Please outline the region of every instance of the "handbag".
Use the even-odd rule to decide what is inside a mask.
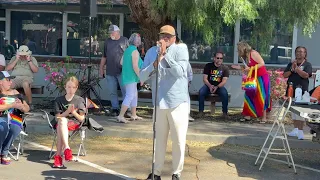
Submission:
[[[254,97],[256,93],[257,89],[257,65],[254,65],[256,66],[250,68],[247,78],[243,81],[242,86],[242,87],[245,92],[247,96]],[[253,71],[255,72],[253,77]]]

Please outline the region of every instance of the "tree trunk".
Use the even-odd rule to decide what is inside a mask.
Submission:
[[[166,24],[171,24],[170,18],[165,15],[161,14],[153,9],[152,10],[151,0],[125,0],[125,2],[129,8],[131,12],[131,17],[134,22],[138,24],[143,33],[142,35],[144,39],[144,47],[146,50],[148,49],[155,44],[158,39],[158,34],[161,27],[162,26]]]

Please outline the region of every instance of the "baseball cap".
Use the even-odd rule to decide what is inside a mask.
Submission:
[[[14,76],[9,76],[11,75],[7,72],[9,71],[0,71],[0,80],[1,80],[5,78],[13,79],[16,77]]]
[[[116,31],[120,31],[119,27],[116,25],[110,25],[108,30],[109,32],[110,33]]]
[[[166,26],[162,26],[160,29],[160,33],[158,34],[169,34],[175,36],[176,35],[175,30],[175,28],[169,25],[164,25]]]
[[[22,45],[22,47],[21,45],[17,51],[19,54],[20,55],[31,55],[32,53],[33,52],[29,50],[28,46],[24,45]]]

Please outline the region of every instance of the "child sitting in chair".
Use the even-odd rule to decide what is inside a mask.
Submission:
[[[56,129],[57,135],[57,142],[56,144],[57,150],[56,154],[54,158],[54,162],[53,167],[58,168],[63,167],[63,161],[61,155],[64,154],[64,159],[67,161],[71,161],[73,158],[72,152],[69,146],[68,141],[69,135],[68,131],[72,131],[77,130],[85,119],[85,113],[86,111],[85,102],[83,98],[79,96],[75,95],[78,88],[79,83],[76,77],[72,76],[66,80],[65,85],[66,95],[59,97],[55,100],[55,115],[57,123]]]
[[[0,158],[1,164],[6,165],[10,164],[10,157],[8,157],[10,147],[15,139],[20,133],[23,125],[22,116],[21,114],[29,111],[29,107],[27,103],[23,99],[21,94],[17,90],[9,88],[12,83],[11,79],[15,77],[9,75],[8,71],[0,71]]]

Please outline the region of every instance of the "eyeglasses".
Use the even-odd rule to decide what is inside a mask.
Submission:
[[[169,39],[175,36],[168,34],[160,34],[159,37],[161,38],[165,38]]]
[[[222,61],[223,57],[216,57],[216,59],[221,59]]]

